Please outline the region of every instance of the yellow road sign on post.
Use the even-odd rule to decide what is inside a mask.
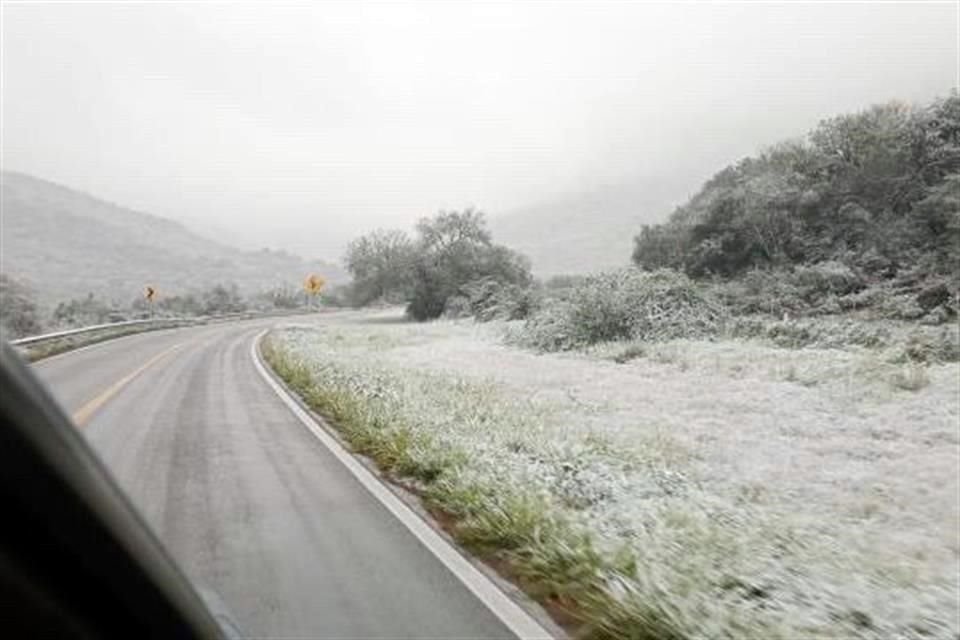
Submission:
[[[151,286],[147,286],[146,285],[144,295],[148,302],[153,302],[157,292],[155,288]]]
[[[306,279],[304,283],[304,288],[307,293],[313,296],[319,295],[326,281],[323,277],[315,274],[311,274]]]

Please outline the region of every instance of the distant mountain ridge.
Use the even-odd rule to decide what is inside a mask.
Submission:
[[[564,274],[582,274],[624,266],[630,263],[634,237],[644,225],[664,221],[671,211],[689,195],[687,191],[696,185],[649,179],[639,179],[631,183],[602,186],[591,191],[563,197],[488,218],[495,241],[520,251],[531,259],[535,274],[541,277]]]
[[[24,282],[34,290],[41,302],[48,304],[92,293],[125,305],[138,296],[146,285],[154,286],[163,294],[175,295],[218,283],[235,282],[246,294],[276,287],[299,287],[307,273],[321,273],[332,283],[345,281],[347,277],[340,267],[324,262],[306,260],[282,251],[247,251],[221,244],[197,234],[178,222],[125,208],[73,189],[20,173],[5,171],[0,174],[0,271]]]

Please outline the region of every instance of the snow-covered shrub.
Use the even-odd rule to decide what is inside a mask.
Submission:
[[[783,320],[774,320],[758,316],[733,318],[727,325],[727,335],[734,338],[747,339],[760,339],[788,349],[799,349],[808,347],[838,349],[862,348],[888,350],[885,359],[896,363],[908,362],[937,363],[960,361],[960,327],[955,323],[938,326],[927,326],[886,321],[860,321],[849,318],[803,318]]]
[[[468,303],[470,312],[479,322],[486,322],[494,320],[519,320],[527,317],[535,305],[534,294],[529,287],[508,283],[503,283],[493,278],[484,278],[469,283],[462,288]]]
[[[901,355],[897,360],[926,363],[941,362],[955,362],[960,361],[960,333],[956,324],[942,327],[937,331],[914,331],[900,347]]]
[[[635,339],[655,341],[676,338],[709,337],[718,334],[728,316],[724,306],[710,294],[699,288],[683,274],[668,269],[649,272],[629,268],[590,276],[578,286],[569,301],[549,304],[528,319],[524,327],[515,337],[520,344],[545,351],[566,350],[614,340]]]
[[[443,316],[447,318],[463,318],[471,316],[472,312],[469,298],[462,295],[457,295],[447,299],[444,309]]]
[[[818,298],[829,294],[838,295],[847,295],[862,290],[865,286],[863,279],[848,266],[838,261],[826,261],[806,266],[800,266],[795,269],[791,279],[803,292],[808,299]]]
[[[735,315],[759,314],[767,314],[779,317],[786,313],[793,315],[801,312],[806,306],[801,290],[782,272],[757,269],[753,269],[738,279],[720,282],[713,285],[713,291]]]
[[[815,264],[799,266],[792,270],[753,269],[739,278],[713,284],[713,290],[735,315],[741,315],[761,313],[780,317],[785,314],[795,316],[835,314],[847,309],[860,308],[876,302],[878,298],[859,296],[866,286],[861,276],[843,263],[836,261],[827,261]]]
[[[545,352],[569,350],[582,345],[580,334],[575,324],[574,303],[563,300],[548,300],[538,312],[529,318],[519,330],[509,330],[507,337],[508,341],[516,343],[526,347]]]

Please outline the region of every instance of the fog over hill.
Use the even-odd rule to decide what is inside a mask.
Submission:
[[[561,274],[581,274],[624,266],[630,262],[633,240],[643,225],[663,222],[674,208],[688,197],[696,181],[688,179],[662,180],[640,178],[629,183],[600,186],[590,191],[560,197],[504,214],[491,216],[489,221],[495,240],[525,254],[531,259],[535,275],[542,277]]]
[[[247,251],[224,245],[195,233],[180,223],[149,214],[131,210],[66,187],[20,173],[5,171],[0,174],[0,270],[32,287],[42,303],[51,304],[90,293],[124,304],[136,298],[147,284],[171,295],[219,283],[235,282],[242,291],[251,293],[276,287],[299,287],[305,275],[312,272],[322,273],[331,283],[347,279],[339,267],[320,261],[308,261],[283,251]]]

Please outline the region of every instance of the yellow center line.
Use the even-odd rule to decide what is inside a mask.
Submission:
[[[178,343],[153,357],[134,371],[117,381],[108,388],[85,404],[71,416],[74,423],[79,427],[85,426],[97,411],[128,384],[150,367],[184,344]]]

